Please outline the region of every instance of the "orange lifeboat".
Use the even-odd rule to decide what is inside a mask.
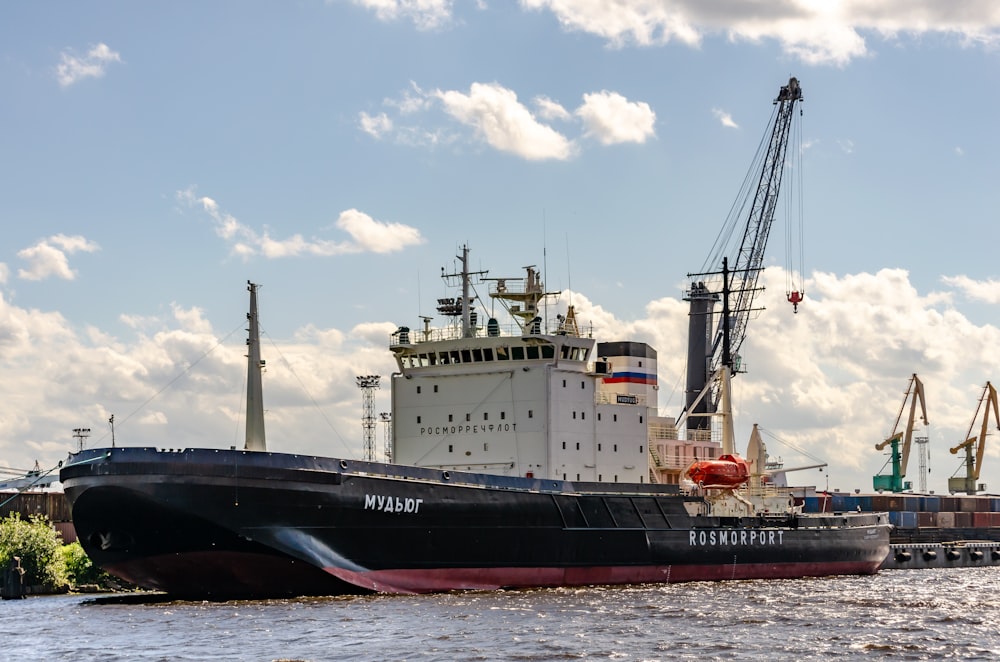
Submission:
[[[721,456],[716,460],[706,460],[693,463],[686,472],[688,477],[694,482],[702,487],[733,488],[748,482],[750,473],[748,463],[741,457],[727,454]]]

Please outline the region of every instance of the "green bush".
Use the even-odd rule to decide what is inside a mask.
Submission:
[[[66,569],[60,549],[62,545],[58,534],[44,516],[32,515],[26,520],[20,518],[20,513],[12,513],[7,518],[0,520],[0,569],[7,569],[12,558],[20,556],[20,565],[25,572],[23,579],[25,585],[43,586],[51,590],[63,589],[67,584]]]
[[[93,564],[78,541],[63,546],[60,550],[71,585],[75,587],[86,584],[92,584],[107,589],[113,581],[109,574]]]

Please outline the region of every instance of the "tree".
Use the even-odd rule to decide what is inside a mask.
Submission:
[[[93,564],[91,560],[78,541],[62,546],[61,552],[65,565],[68,578],[74,588],[86,584],[96,585],[101,588],[113,588],[118,584],[109,574]]]
[[[65,587],[67,583],[65,564],[60,549],[62,545],[58,534],[45,516],[33,515],[26,520],[22,519],[19,513],[11,513],[6,519],[0,519],[0,568],[7,568],[12,558],[16,556],[20,558],[20,564],[24,571],[24,584],[30,586],[43,586],[50,590],[57,590]]]

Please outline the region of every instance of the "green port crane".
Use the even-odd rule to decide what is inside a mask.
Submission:
[[[897,492],[912,489],[912,481],[904,482],[915,422],[916,406],[918,399],[920,404],[923,424],[928,425],[923,385],[915,372],[911,377],[891,435],[883,441],[875,445],[876,450],[883,451],[887,446],[891,446],[890,458],[883,467],[883,471],[891,462],[891,473],[872,476],[874,490]],[[908,400],[910,404],[908,420],[904,431],[897,431]]]
[[[949,450],[953,454],[957,454],[961,450],[965,451],[965,458],[962,465],[948,481],[949,492],[960,492],[972,495],[985,489],[985,485],[978,484],[985,448],[985,444],[991,409],[998,428],[1000,430],[1000,416],[997,404],[997,392],[989,381],[985,386],[965,440]],[[974,437],[970,436],[982,409],[983,414],[980,432],[978,436]],[[957,475],[963,466],[965,470],[965,477]],[[975,454],[972,453],[975,446]]]

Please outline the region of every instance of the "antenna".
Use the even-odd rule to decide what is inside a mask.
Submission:
[[[569,236],[567,232],[566,237],[566,250],[567,268],[568,288],[570,293],[569,298],[569,304],[572,305],[572,293],[573,295],[571,280],[571,264],[569,245]]]
[[[112,441],[111,445],[113,449],[115,446],[115,441],[114,418],[114,414],[112,414],[109,419],[109,423],[111,431],[111,437]]]
[[[356,376],[358,387],[362,389],[363,403],[363,412],[362,421],[364,445],[364,461],[375,461],[374,442],[375,420],[373,391],[379,387],[380,375],[375,375]]]
[[[927,494],[927,474],[929,473],[928,462],[929,457],[928,448],[929,437],[925,436],[917,436],[913,440],[918,446],[919,469],[918,478],[918,491],[922,494]]]
[[[83,452],[87,437],[90,436],[91,430],[90,428],[75,428],[73,431],[73,436],[77,441],[77,452]]]
[[[392,416],[390,412],[381,412],[379,415],[380,420],[384,425],[384,443],[383,452],[386,463],[392,463],[392,431],[391,424]]]

